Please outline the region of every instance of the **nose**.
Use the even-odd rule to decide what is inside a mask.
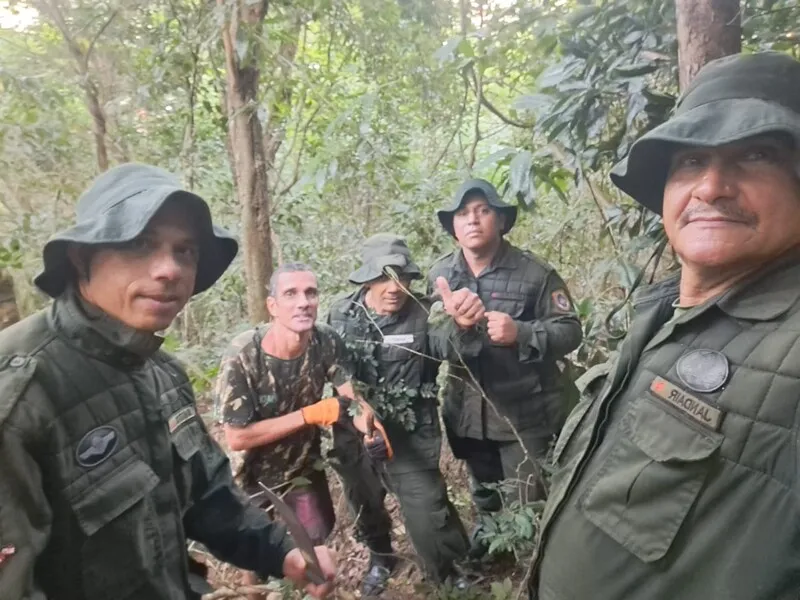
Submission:
[[[156,280],[174,281],[180,279],[183,274],[183,267],[171,251],[163,250],[153,254],[151,265],[151,275]]]
[[[390,279],[386,288],[388,293],[395,294],[402,292],[403,288],[399,281],[393,280],[395,279]]]
[[[468,223],[471,224],[477,224],[479,221],[479,215],[477,211],[471,211],[467,213],[468,219]]]
[[[722,199],[729,199],[735,197],[736,193],[736,180],[733,166],[727,165],[724,160],[719,157],[715,157],[707,166],[693,189],[693,196],[704,203],[711,204]]]

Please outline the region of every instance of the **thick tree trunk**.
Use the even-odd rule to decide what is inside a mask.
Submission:
[[[681,90],[685,89],[700,69],[708,62],[717,58],[741,52],[741,12],[739,0],[676,0],[677,32],[679,47],[679,85]]]
[[[12,277],[6,273],[0,271],[0,331],[20,320]]]
[[[260,54],[257,49],[268,2],[262,1],[254,4],[243,2],[233,11],[230,21],[223,26],[223,42],[226,58],[226,104],[236,190],[242,212],[243,250],[247,295],[248,318],[253,322],[265,321],[267,317],[266,305],[267,287],[273,268],[270,217],[270,201],[262,127],[257,114],[257,96],[260,72],[258,67]],[[240,51],[234,43],[240,24],[244,24],[252,41],[244,51],[244,60],[240,56]],[[224,0],[218,0],[218,4],[224,6]]]

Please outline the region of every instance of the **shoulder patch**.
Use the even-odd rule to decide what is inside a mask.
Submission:
[[[0,356],[0,426],[5,421],[19,398],[27,387],[36,370],[36,359],[29,355]]]

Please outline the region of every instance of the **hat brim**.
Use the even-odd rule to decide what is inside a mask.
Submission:
[[[505,216],[504,226],[501,232],[501,236],[507,234],[513,227],[517,218],[517,207],[513,206],[500,207],[489,204],[491,208]],[[453,219],[455,212],[461,207],[459,206],[452,210],[437,210],[437,216],[441,225],[451,236],[456,238],[453,225]]]
[[[793,137],[796,148],[800,148],[800,115],[778,104],[758,99],[747,98],[721,100],[701,105],[671,119],[647,133],[633,144],[627,157],[613,168],[610,177],[614,184],[645,207],[658,214],[662,214],[663,196],[673,154],[678,150],[687,146],[714,147],[736,142],[750,137],[772,133],[785,133]]]
[[[352,283],[359,285],[371,282],[385,276],[384,269],[387,267],[394,267],[399,269],[399,274],[413,280],[422,278],[422,273],[418,266],[401,254],[393,254],[386,256],[380,257],[361,266],[350,274],[347,279]]]
[[[133,240],[142,233],[156,214],[168,200],[183,202],[199,228],[199,253],[198,266],[193,295],[205,291],[215,283],[228,267],[238,253],[238,242],[222,228],[213,225],[209,209],[205,201],[197,195],[172,186],[161,186],[141,192],[144,198],[137,198],[135,203],[122,200],[108,210],[92,219],[60,232],[48,241],[43,250],[44,269],[34,280],[35,285],[52,297],[58,297],[66,288],[73,272],[67,251],[68,244],[97,245],[123,243]]]

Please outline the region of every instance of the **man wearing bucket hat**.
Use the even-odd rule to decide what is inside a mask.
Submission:
[[[530,591],[539,600],[603,598],[633,600],[779,600],[797,598],[800,587],[800,512],[798,508],[798,415],[800,411],[800,371],[797,367],[800,323],[800,63],[784,54],[770,52],[726,57],[706,64],[683,94],[671,119],[638,139],[626,160],[613,170],[611,181],[646,207],[662,215],[667,236],[682,264],[681,273],[642,291],[634,303],[635,317],[616,360],[586,373],[580,382],[583,397],[566,424],[555,448],[556,474],[542,520]]]
[[[208,207],[200,197],[181,189],[176,177],[147,165],[125,164],[100,175],[77,203],[77,225],[55,236],[44,248],[44,271],[34,280],[37,286],[55,299],[50,308],[27,318],[0,333],[0,598],[91,600],[111,598],[152,599],[200,598],[190,585],[187,538],[203,543],[218,558],[268,575],[287,576],[303,584],[307,564],[282,527],[267,520],[232,483],[227,459],[208,433],[196,409],[189,379],[177,361],[159,348],[163,340],[156,333],[167,328],[192,295],[204,291],[218,279],[237,253],[237,243],[223,230],[213,226]],[[316,550],[331,579],[334,573],[332,559],[325,547]],[[317,598],[328,594],[332,585],[308,586]]]
[[[343,430],[334,431],[334,448],[331,455],[342,478],[351,510],[357,519],[356,528],[359,539],[371,550],[371,560],[362,587],[362,596],[373,596],[381,593],[396,562],[392,552],[390,516],[383,505],[387,488],[397,495],[407,530],[427,575],[435,582],[448,581],[460,588],[467,583],[455,570],[454,561],[466,555],[468,539],[458,514],[448,497],[446,484],[438,467],[442,440],[436,400],[436,380],[439,362],[454,355],[454,348],[469,343],[470,333],[455,326],[453,320],[444,315],[440,325],[429,324],[430,301],[410,291],[411,281],[422,278],[420,270],[412,260],[405,240],[393,234],[383,233],[368,238],[362,247],[362,265],[349,275],[349,281],[360,288],[333,303],[327,320],[342,336],[349,348],[352,367],[364,396],[382,417],[396,456],[378,474],[352,434]],[[462,294],[464,315],[473,307],[472,317],[476,323],[482,314],[478,297],[466,290]]]
[[[502,501],[496,489],[482,485],[510,479],[520,481],[518,492],[522,501],[536,501],[543,492],[535,460],[545,456],[553,438],[562,426],[566,411],[566,381],[557,363],[578,346],[582,338],[581,327],[565,284],[554,268],[532,254],[513,246],[502,237],[515,225],[517,209],[501,201],[494,186],[482,179],[471,179],[461,186],[451,204],[437,214],[445,230],[458,241],[460,248],[434,263],[428,278],[429,291],[468,289],[478,294],[487,312],[478,354],[464,356],[464,363],[451,363],[443,413],[448,439],[455,456],[466,461],[473,481],[473,500],[480,515],[501,509]],[[473,535],[472,557],[479,559],[486,551],[479,523]]]

